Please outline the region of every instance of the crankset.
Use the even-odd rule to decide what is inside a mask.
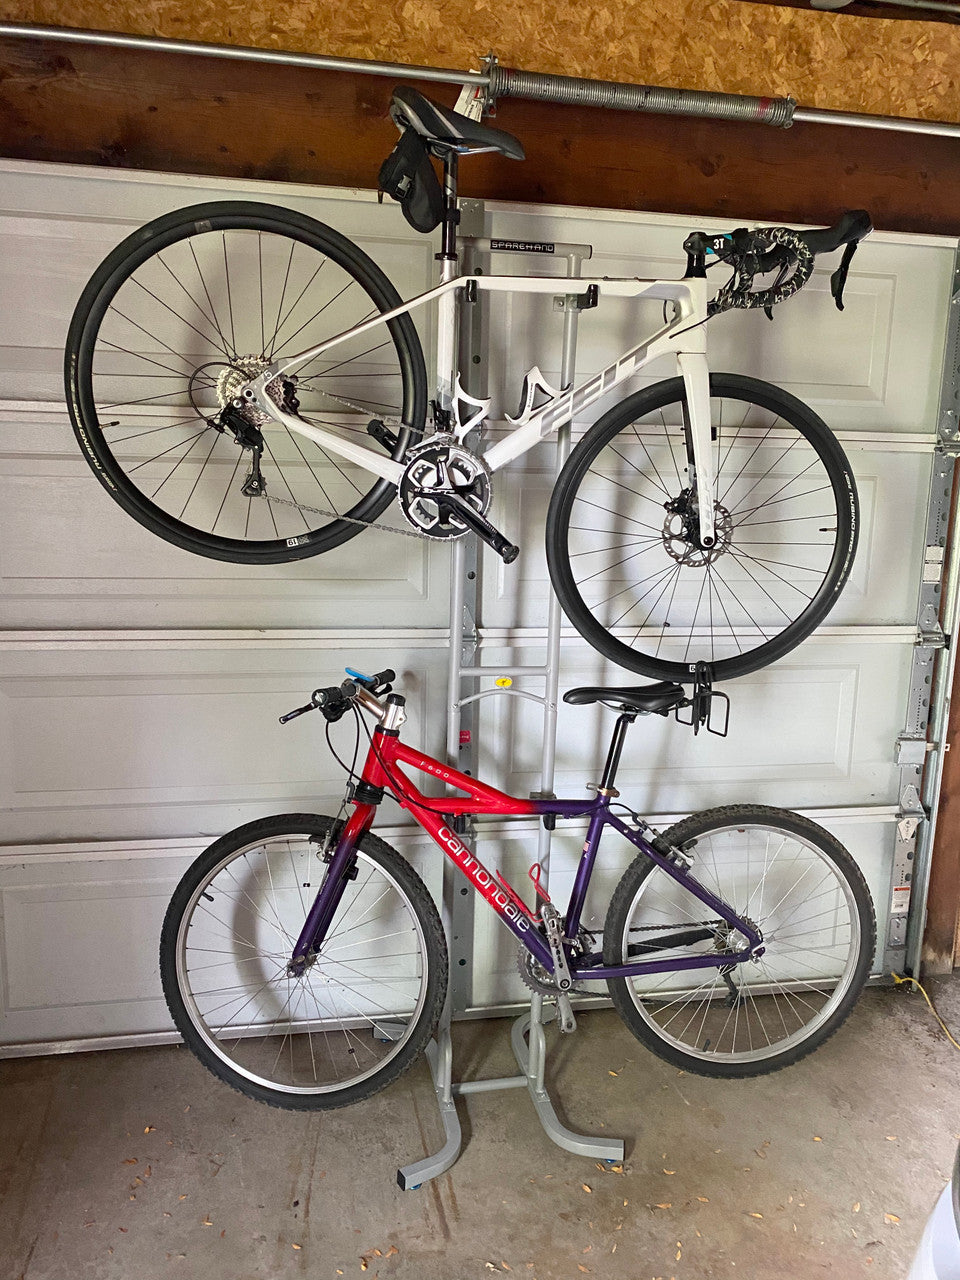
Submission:
[[[482,458],[460,443],[452,433],[442,432],[414,446],[407,454],[404,473],[398,487],[398,501],[405,519],[426,538],[443,541],[463,536],[469,529],[501,556],[505,563],[513,563],[520,550],[503,535],[485,518],[492,497],[490,473]]]

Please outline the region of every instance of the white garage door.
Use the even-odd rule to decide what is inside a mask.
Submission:
[[[408,297],[432,284],[434,244],[410,232],[397,209],[362,193],[4,162],[0,217],[0,422],[5,480],[0,512],[0,1043],[10,1052],[94,1038],[163,1036],[170,1027],[157,985],[156,942],[165,901],[190,858],[215,836],[249,818],[274,812],[336,809],[343,789],[315,719],[280,729],[276,718],[348,666],[397,668],[410,704],[409,737],[434,755],[443,750],[449,557],[444,546],[369,531],[328,557],[254,570],[193,557],[148,534],[110,502],[78,454],[63,406],[60,369],[65,331],[76,297],[107,250],[141,222],[186,204],[241,196],[288,204],[328,222],[360,242]],[[660,822],[709,805],[753,800],[810,811],[838,834],[860,861],[875,896],[882,945],[887,937],[899,775],[894,750],[907,703],[954,245],[933,239],[875,234],[854,261],[842,316],[831,304],[825,270],[770,323],[759,313],[729,315],[711,326],[711,365],[769,379],[809,402],[840,435],[857,475],[864,519],[857,565],[829,625],[780,664],[728,686],[733,705],[730,737],[721,741],[657,720],[642,720],[631,732],[619,783],[625,799]],[[548,595],[542,528],[554,470],[549,443],[499,475],[494,517],[524,549],[515,566],[486,561],[480,602],[484,661],[509,665],[541,657]],[[682,275],[681,243],[692,219],[488,205],[488,231],[507,238],[585,242],[595,246],[590,274]],[[491,320],[494,413],[515,412],[523,373],[534,363],[557,379],[560,321],[548,299],[504,298]],[[539,784],[540,718],[530,703],[484,702],[477,729],[484,777],[521,795]],[[470,948],[475,978],[465,1006],[505,1006],[520,996],[511,940],[481,903]],[[590,709],[562,708],[556,790],[574,796],[598,774],[610,724]],[[654,312],[612,303],[582,317],[579,371],[597,369],[656,320]],[[482,831],[483,860],[520,884],[535,853],[537,832],[524,824]],[[561,687],[624,679],[572,634],[564,640]],[[439,892],[440,854],[397,824],[385,830]],[[579,847],[578,830],[557,833],[553,883],[561,898]],[[595,918],[629,854],[612,841],[597,875]],[[417,315],[429,351],[432,317]],[[400,823],[396,807],[384,806],[384,824]]]

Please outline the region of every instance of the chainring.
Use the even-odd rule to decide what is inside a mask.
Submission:
[[[453,434],[443,433],[434,435],[411,448],[404,459],[405,470],[398,486],[398,503],[405,518],[422,536],[437,540],[446,540],[462,536],[467,532],[466,525],[453,514],[447,514],[437,505],[436,496],[454,493],[469,504],[482,515],[486,514],[492,498],[491,473],[481,457],[459,443]]]
[[[530,990],[549,996],[554,996],[558,995],[558,989],[553,979],[543,968],[533,955],[522,944],[517,950],[517,965],[521,979]]]

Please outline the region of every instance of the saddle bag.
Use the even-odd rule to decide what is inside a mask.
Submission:
[[[401,135],[394,149],[381,166],[378,179],[380,189],[400,203],[406,220],[417,232],[428,233],[435,229],[442,220],[444,205],[442,188],[430,160],[428,147],[424,139],[413,129],[407,128]]]

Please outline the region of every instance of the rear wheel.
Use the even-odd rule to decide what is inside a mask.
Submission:
[[[747,674],[783,657],[824,621],[850,574],[857,542],[858,510],[854,479],[840,445],[821,419],[800,401],[777,388],[750,378],[716,373],[710,380],[716,483],[714,494],[716,542],[707,549],[699,541],[698,501],[690,486],[684,428],[686,401],[682,378],[661,382],[625,399],[596,422],[573,450],[556,484],[547,519],[547,554],[551,578],[566,616],[592,646],[618,665],[657,680],[690,680],[697,661],[709,664],[715,681]]]
[[[763,1074],[794,1063],[824,1042],[845,1021],[868,976],[875,952],[876,929],[873,905],[861,871],[843,846],[822,827],[801,815],[765,806],[727,806],[694,815],[665,832],[663,838],[692,856],[692,876],[763,932],[764,955],[729,967],[726,976],[716,967],[609,980],[614,1007],[635,1036],[660,1057],[684,1069],[704,1075],[736,1077]],[[604,963],[619,964],[631,959],[677,960],[745,944],[698,898],[642,854],[627,869],[611,900],[604,932]],[[638,946],[697,926],[713,927],[712,937],[640,955]]]
[[[322,851],[339,828],[332,819],[310,815],[285,815],[249,823],[217,840],[189,869],[171,899],[161,934],[160,966],[164,992],[174,1020],[188,1047],[218,1078],[254,1099],[289,1109],[331,1109],[364,1099],[393,1082],[417,1060],[436,1024],[446,991],[448,954],[437,910],[417,874],[397,852],[368,832],[357,845],[357,876],[349,882],[319,953],[299,977],[286,970],[307,913],[327,870]]]
[[[188,551],[229,562],[263,564],[294,560],[332,549],[353,537],[387,508],[396,487],[250,407],[234,408],[238,390],[275,360],[304,351],[402,303],[395,289],[368,256],[339,233],[300,213],[264,204],[239,202],[199,205],[161,217],[128,237],[104,260],[80,298],[68,332],[65,367],[67,399],[76,435],[92,470],[121,507],[151,531]],[[353,442],[400,460],[422,431],[426,410],[426,377],[421,345],[408,313],[324,352],[268,387],[266,393],[288,412]],[[376,443],[367,426],[387,416],[403,422],[390,428]]]

